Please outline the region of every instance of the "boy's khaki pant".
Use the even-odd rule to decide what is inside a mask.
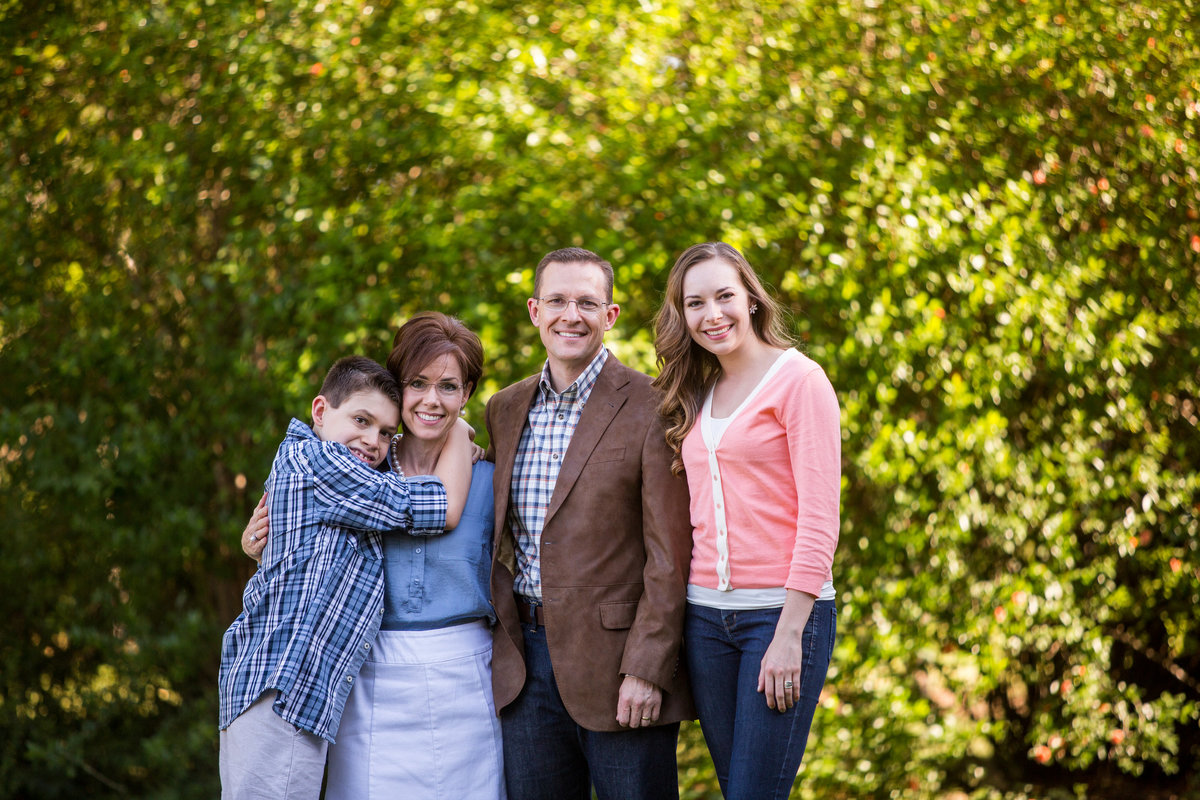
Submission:
[[[315,735],[299,729],[282,719],[272,708],[277,692],[270,689],[220,733],[219,766],[223,800],[319,800],[329,742]]]

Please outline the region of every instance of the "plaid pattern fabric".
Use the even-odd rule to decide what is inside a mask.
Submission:
[[[333,742],[347,697],[382,622],[384,589],[381,532],[404,529],[415,536],[441,534],[444,528],[447,502],[444,487],[436,478],[411,478],[373,470],[355,458],[344,444],[320,441],[306,424],[294,418],[278,451],[267,483],[270,535],[261,566],[244,589],[244,609],[224,635],[219,676],[220,728],[224,729],[268,689],[280,692],[274,708],[286,722]]]
[[[544,366],[540,383],[519,442],[514,462],[509,520],[516,541],[517,573],[514,582],[514,593],[541,600],[540,541],[546,513],[553,493],[562,462],[587,400],[607,358],[608,351],[602,347],[600,352],[574,382],[560,394],[553,391],[548,363]]]

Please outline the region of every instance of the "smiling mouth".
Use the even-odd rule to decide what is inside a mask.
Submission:
[[[704,334],[710,338],[719,338],[725,335],[732,329],[733,325],[731,324],[717,329],[712,329],[704,331]]]
[[[417,411],[413,414],[419,419],[426,422],[437,422],[443,419],[445,415],[438,415],[426,412]]]
[[[556,335],[567,338],[572,338],[572,339],[585,337],[585,332],[579,331],[555,331]]]
[[[354,456],[364,463],[370,465],[374,463],[374,458],[370,457],[363,451],[356,448],[351,448],[351,451]]]

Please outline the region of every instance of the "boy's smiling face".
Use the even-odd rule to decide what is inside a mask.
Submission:
[[[397,431],[400,418],[399,407],[385,394],[374,389],[353,393],[338,407],[332,406],[324,395],[319,395],[314,399],[312,407],[313,430],[322,441],[337,442],[347,445],[355,457],[371,467],[376,467],[385,459],[391,439]]]

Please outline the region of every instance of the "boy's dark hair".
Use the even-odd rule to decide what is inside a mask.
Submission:
[[[399,407],[401,403],[400,389],[395,379],[389,371],[370,358],[356,355],[339,359],[330,369],[326,375],[320,391],[333,408],[337,408],[352,395],[359,392],[374,390],[383,393]]]

